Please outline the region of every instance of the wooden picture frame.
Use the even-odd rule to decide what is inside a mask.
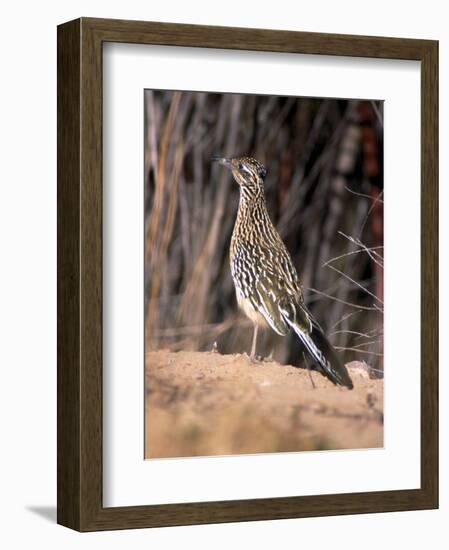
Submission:
[[[438,244],[437,187],[438,181],[438,45],[437,41],[340,35],[83,18],[58,26],[58,396],[58,523],[82,531],[276,519],[437,508],[438,504],[438,274],[437,256]],[[102,46],[103,42],[117,42],[327,55],[413,60],[421,61],[421,193],[422,223],[421,246],[421,489],[179,504],[104,508],[102,501]]]

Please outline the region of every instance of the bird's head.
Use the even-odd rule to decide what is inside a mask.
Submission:
[[[254,194],[263,191],[263,185],[266,174],[266,170],[262,163],[251,157],[239,157],[233,158],[213,157],[213,160],[230,169],[235,180],[239,185],[242,192]]]

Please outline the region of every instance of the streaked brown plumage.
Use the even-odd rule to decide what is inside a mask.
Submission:
[[[278,335],[285,336],[293,330],[297,334],[322,373],[336,384],[353,388],[352,382],[347,371],[321,329],[305,306],[299,278],[288,251],[275,227],[272,223],[267,210],[264,192],[265,167],[255,159],[249,157],[229,158],[214,158],[221,164],[229,168],[240,189],[239,207],[230,245],[230,263],[238,304],[245,313],[254,323],[254,332],[251,357],[255,358],[255,352],[258,327],[271,327]]]

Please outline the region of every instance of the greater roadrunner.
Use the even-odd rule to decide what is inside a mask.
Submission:
[[[265,167],[255,159],[247,157],[237,158],[227,158],[213,157],[222,165],[230,169],[234,178],[240,187],[239,207],[230,245],[230,265],[239,306],[254,324],[254,329],[251,352],[251,359],[255,359],[258,328],[270,326],[278,335],[285,336],[293,330],[300,339],[321,372],[335,384],[352,388],[353,384],[346,368],[339,359],[334,349],[304,304],[303,295],[297,272],[293,264],[289,253],[271,221],[267,210],[264,192]]]

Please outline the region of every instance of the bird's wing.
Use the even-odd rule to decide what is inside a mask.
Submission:
[[[279,294],[279,281],[274,277],[261,272],[255,285],[251,298],[251,302],[254,308],[260,313],[275,332],[283,336],[287,335],[290,330],[281,313],[278,306]]]
[[[248,300],[253,308],[263,316],[271,328],[277,333],[284,336],[291,330],[283,318],[278,306],[279,299],[287,295],[293,295],[297,292],[297,288],[278,266],[285,264],[285,259],[280,256],[277,251],[259,244],[245,243],[245,246],[237,246],[231,263],[231,270],[235,286],[238,294]]]
[[[275,243],[247,242],[236,246],[231,264],[231,271],[238,294],[249,300],[253,308],[263,316],[271,328],[277,333],[284,336],[290,331],[290,327],[284,318],[279,308],[279,303],[287,298],[293,302],[302,301],[302,292],[297,273],[287,249],[278,236]]]
[[[279,334],[284,335],[288,333],[290,328],[283,316],[279,306],[284,300],[295,302],[302,301],[302,293],[298,276],[288,252],[281,241],[276,248],[270,247],[261,247],[259,253],[258,277],[255,286],[255,293],[259,312],[263,315],[272,328]]]

